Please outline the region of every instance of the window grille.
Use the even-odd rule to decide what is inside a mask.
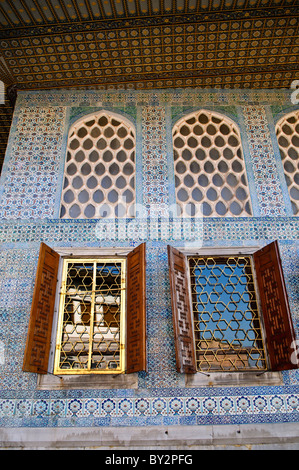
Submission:
[[[280,150],[281,157],[283,165],[285,177],[288,188],[294,215],[299,215],[299,160],[298,156],[299,142],[299,112],[298,110],[283,117],[277,124],[276,129],[276,133]]]
[[[214,256],[192,255],[188,257],[178,249],[168,245],[168,254],[173,324],[175,335],[176,363],[178,372],[195,374],[197,370],[218,371],[270,370],[275,371],[298,369],[299,362],[293,352],[296,339],[285,283],[279,251],[278,242],[274,241],[249,255]]]
[[[191,281],[191,290],[194,321],[195,347],[196,352],[197,370],[218,371],[234,371],[266,368],[265,354],[262,336],[258,305],[250,257],[230,256],[232,257],[190,257],[189,262]]]
[[[202,203],[202,212],[204,216],[252,216],[250,196],[246,176],[246,171],[243,156],[240,135],[236,125],[228,118],[215,113],[202,110],[178,121],[173,129],[176,198],[183,215],[196,215]]]
[[[124,372],[124,328],[125,294],[125,260],[115,259],[90,260],[78,259],[65,259],[64,263],[61,298],[60,303],[55,364],[54,373],[81,373],[100,372]]]
[[[131,123],[122,117],[105,112],[97,114],[86,116],[71,127],[69,134],[61,207],[60,218],[90,218],[113,217],[134,217],[135,191],[135,131]]]

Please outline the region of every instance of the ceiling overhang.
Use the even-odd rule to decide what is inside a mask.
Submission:
[[[6,69],[5,80],[16,85],[18,89],[32,89],[98,86],[104,88],[131,88],[144,89],[173,87],[246,88],[273,88],[288,87],[298,71],[298,5],[296,0],[163,0],[97,0],[0,0],[0,44],[2,52],[2,68]]]

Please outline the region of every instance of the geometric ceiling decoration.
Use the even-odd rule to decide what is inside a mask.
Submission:
[[[143,89],[176,87],[241,88],[288,88],[298,72],[298,0],[292,0],[65,0],[0,0],[0,42],[1,54],[14,84],[20,89],[32,89],[98,86],[102,88],[130,88]]]
[[[130,89],[149,90],[155,88],[289,88],[292,81],[298,78],[298,0],[39,0],[0,0],[0,80],[13,90],[35,90],[79,87],[106,89]],[[0,138],[0,166],[3,158],[3,147],[9,128],[8,117],[12,112],[11,104],[0,105],[0,126],[3,134]]]

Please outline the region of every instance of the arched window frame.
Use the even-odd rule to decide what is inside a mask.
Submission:
[[[277,122],[275,126],[276,137],[281,159],[285,180],[292,209],[292,215],[297,216],[299,215],[299,162],[298,158],[299,146],[299,111],[298,109],[283,115]],[[289,129],[287,134],[283,129],[286,125]],[[293,142],[295,138],[297,141]]]
[[[111,217],[135,217],[136,194],[135,190],[136,182],[136,129],[131,120],[120,114],[104,109],[99,111],[82,116],[71,125],[68,132],[62,192],[60,202],[60,218],[69,219],[81,219]],[[103,132],[95,136],[87,135],[80,137],[81,142],[78,148],[70,149],[71,141],[79,130],[87,127],[88,122],[96,121],[90,127],[90,132],[95,129],[101,129],[100,125],[95,124],[103,118],[109,122],[103,126]],[[85,202],[79,201],[79,194],[83,191],[88,192],[90,198]],[[107,137],[102,135],[108,127],[115,127],[115,132]],[[72,183],[78,175],[83,181],[80,187],[74,187]],[[84,142],[88,138],[94,143],[88,150],[82,147]],[[80,207],[80,215],[72,214],[71,207],[75,204]],[[106,145],[101,148],[96,148],[97,142],[103,137],[106,141]],[[73,193],[74,199],[70,202],[65,201],[66,195],[69,190]],[[88,174],[82,175],[82,167],[87,163],[91,168],[90,172],[83,169]],[[123,137],[119,136],[117,131],[124,127],[128,133]],[[71,164],[75,164],[74,175],[68,175],[68,169]],[[75,155],[80,151],[84,152],[79,161],[75,162]],[[112,154],[111,160],[104,161],[107,150]],[[93,214],[91,210],[85,214],[87,205],[92,205],[95,209]],[[120,144],[115,143],[116,148],[112,148],[110,144],[116,138]],[[95,156],[90,159],[89,157],[95,150],[98,154],[98,158]],[[120,123],[116,126],[109,125],[114,122]],[[67,206],[67,210],[63,211],[63,206]],[[69,200],[73,197],[70,193]],[[120,158],[119,152],[123,152]],[[129,148],[124,148],[126,144]],[[86,186],[91,183],[91,187]],[[92,183],[89,182],[92,177]]]
[[[203,212],[203,216],[217,217],[221,216],[232,217],[238,216],[243,217],[252,217],[253,211],[243,150],[241,135],[238,125],[231,119],[227,116],[213,110],[204,109],[200,109],[182,116],[179,120],[175,122],[172,128],[172,139],[174,162],[175,192],[176,204],[180,207],[181,215],[197,215],[199,210]],[[236,173],[232,167],[231,171],[224,172],[224,177],[234,173],[240,175],[239,180],[234,181],[235,186],[231,186],[227,183],[220,172],[216,173],[215,169],[210,173],[205,171],[204,166],[207,161],[214,162],[211,157],[207,158],[205,163],[194,157],[197,151],[203,151],[204,147],[201,144],[201,139],[207,136],[207,127],[211,124],[216,125],[220,128],[223,124],[231,128],[228,137],[234,135],[238,141],[236,148],[239,154],[236,161],[237,151],[229,160],[223,157],[221,149],[226,149],[230,147],[226,141],[223,146],[219,148],[220,157],[216,159],[225,163],[229,161],[240,163],[242,168],[236,168],[240,171]],[[187,170],[182,172],[182,176],[179,183],[176,167],[178,160],[183,161],[182,154],[176,159],[176,153],[175,138],[178,137],[178,130],[190,121],[200,116],[202,114],[209,115],[209,120],[205,124],[199,123],[190,124],[194,127],[198,124],[205,127],[204,133],[197,135],[199,144],[193,148],[187,146],[189,135],[184,136],[185,143],[182,147],[183,150],[187,149],[194,152],[190,159],[189,164],[193,163],[195,168],[196,164],[203,164],[199,172],[194,174]],[[224,205],[221,193],[224,189],[224,193],[228,188],[230,192],[227,197],[230,197],[230,201],[238,204],[242,210],[234,210],[235,214],[226,207],[226,212],[222,207],[222,213],[217,213],[216,206],[219,203]],[[203,188],[199,183],[191,185],[192,181],[190,178],[190,186],[187,192],[183,180],[188,176],[205,179]],[[179,200],[179,189],[185,190],[184,197],[188,196],[185,201]],[[237,196],[238,192],[243,198],[244,204],[240,206]],[[202,196],[194,197],[193,192],[194,190],[202,192]],[[210,201],[207,196],[209,189],[212,198],[216,196],[215,201]],[[212,144],[207,149],[207,155],[210,150],[216,150],[212,140]],[[214,179],[219,180],[223,178],[222,184],[218,184],[212,183]],[[207,207],[207,203],[213,206],[210,212]],[[219,135],[219,129],[216,129],[215,138]],[[212,119],[219,120],[220,122],[211,122]],[[236,166],[241,166],[236,163],[233,164]]]

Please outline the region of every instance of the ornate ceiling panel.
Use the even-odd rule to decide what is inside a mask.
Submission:
[[[296,72],[298,48],[296,41],[298,30],[297,0],[100,0],[0,0],[0,44],[10,83],[15,83],[18,89],[30,89],[96,85],[109,88],[130,87],[142,89],[170,87],[224,87],[267,88],[288,87]]]
[[[144,89],[178,87],[237,88],[288,88],[298,72],[298,0],[0,0],[0,78],[7,86],[13,85],[18,89],[37,89],[70,87],[127,88]]]

